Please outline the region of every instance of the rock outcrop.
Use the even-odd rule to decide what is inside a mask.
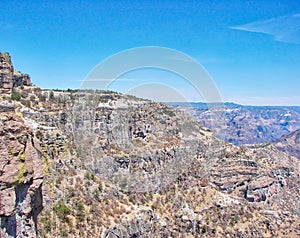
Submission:
[[[28,74],[23,74],[16,71],[15,71],[13,75],[12,82],[13,80],[13,87],[27,86],[31,86],[31,82],[30,77]]]
[[[14,87],[27,86],[31,86],[30,76],[27,74],[23,74],[16,71],[14,69],[13,65],[11,61],[11,57],[8,53],[4,53],[0,52],[0,90],[1,94],[6,94],[10,95]]]
[[[12,64],[10,55],[7,53],[1,53],[0,51],[0,86],[1,94],[4,94],[11,93],[11,91],[13,87],[13,79],[12,81],[14,69]]]

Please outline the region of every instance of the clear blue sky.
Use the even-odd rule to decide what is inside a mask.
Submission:
[[[102,60],[120,51],[135,47],[146,46],[161,46],[175,49],[183,52],[198,60],[212,76],[224,100],[247,104],[273,104],[300,105],[300,2],[296,0],[270,1],[154,1],[77,1],[54,0],[50,1],[0,0],[0,51],[10,52],[16,69],[31,75],[33,83],[43,88],[79,88],[82,80],[92,68]],[[140,78],[169,76],[146,71],[142,72],[129,73],[126,77]],[[199,100],[191,96],[190,100]],[[182,87],[179,82],[177,87]]]

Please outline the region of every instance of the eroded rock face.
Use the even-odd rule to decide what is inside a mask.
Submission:
[[[5,94],[10,95],[14,87],[27,86],[31,86],[30,76],[27,74],[23,74],[16,71],[14,69],[13,65],[11,61],[11,57],[8,53],[4,53],[0,52],[0,90],[1,94]]]
[[[258,237],[262,234],[275,237],[298,234],[296,228],[299,222],[298,184],[299,178],[299,160],[279,151],[270,144],[237,147],[214,138],[211,131],[203,127],[186,115],[164,105],[139,99],[135,100],[124,95],[105,92],[94,93],[88,92],[55,92],[55,103],[45,103],[44,109],[21,110],[25,121],[33,127],[40,136],[40,144],[45,146],[45,153],[50,156],[53,170],[45,181],[54,184],[55,192],[54,197],[49,196],[46,182],[44,195],[45,201],[53,202],[55,208],[65,208],[66,214],[61,214],[57,211],[45,206],[46,213],[41,214],[42,237],[56,236],[64,232],[79,232],[82,237],[88,236],[89,232],[107,237],[134,236],[164,236],[176,237],[180,234],[199,236],[205,234],[209,237],[222,236]],[[78,209],[78,199],[86,206],[84,215]],[[149,217],[144,219],[139,212],[143,204]],[[82,224],[83,216],[91,222]],[[48,222],[49,213],[53,222]],[[58,217],[59,221],[53,225],[56,220],[52,218]],[[95,226],[94,221],[100,221]],[[73,149],[72,154],[69,146]]]
[[[25,86],[29,86],[31,85],[30,76],[27,74],[23,74],[16,72],[14,72],[13,79],[13,85],[14,87]]]
[[[44,175],[41,153],[34,141],[32,134],[29,128],[25,125],[21,119],[16,116],[14,112],[8,111],[2,108],[0,114],[0,217],[1,221],[0,232],[0,237],[36,237],[36,220],[37,216],[42,209],[42,200],[41,187]]]
[[[13,83],[12,79],[14,70],[11,62],[11,58],[9,54],[7,53],[1,53],[0,51],[0,87],[1,93],[10,93],[12,89],[13,85]]]

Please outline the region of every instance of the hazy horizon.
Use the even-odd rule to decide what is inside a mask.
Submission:
[[[76,0],[71,3],[67,1],[52,2],[12,1],[5,0],[0,2],[1,26],[0,52],[10,52],[15,69],[31,75],[32,83],[43,88],[80,88],[82,82],[93,68],[105,59],[124,50],[145,46],[160,46],[180,51],[198,61],[211,76],[224,102],[232,101],[242,105],[300,106],[300,66],[300,4],[296,1],[262,1],[258,2],[240,1],[231,2],[221,1],[186,2],[182,1],[105,1],[101,2]],[[120,76],[109,89],[125,93],[130,91],[135,95],[158,101],[169,101],[165,94],[171,94],[171,99],[183,97],[187,101],[201,101],[202,99],[185,80],[172,73],[157,70],[141,69]],[[166,86],[171,90],[166,93]]]

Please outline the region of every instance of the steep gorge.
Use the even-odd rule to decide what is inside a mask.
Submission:
[[[1,137],[3,141],[1,149],[1,164],[10,159],[10,163],[15,165],[13,170],[5,165],[1,175],[1,211],[1,227],[2,237],[13,237],[27,231],[24,237],[35,237],[35,223],[40,237],[171,237],[186,236],[192,237],[231,236],[250,237],[299,236],[299,226],[300,218],[299,160],[278,150],[271,144],[238,147],[217,139],[210,130],[202,126],[188,115],[165,105],[112,92],[71,90],[65,91],[42,90],[29,84],[15,85],[1,95]],[[2,198],[11,193],[12,200]],[[4,144],[12,139],[14,145]],[[38,217],[41,208],[42,200],[44,209]],[[18,148],[12,153],[9,147]]]

